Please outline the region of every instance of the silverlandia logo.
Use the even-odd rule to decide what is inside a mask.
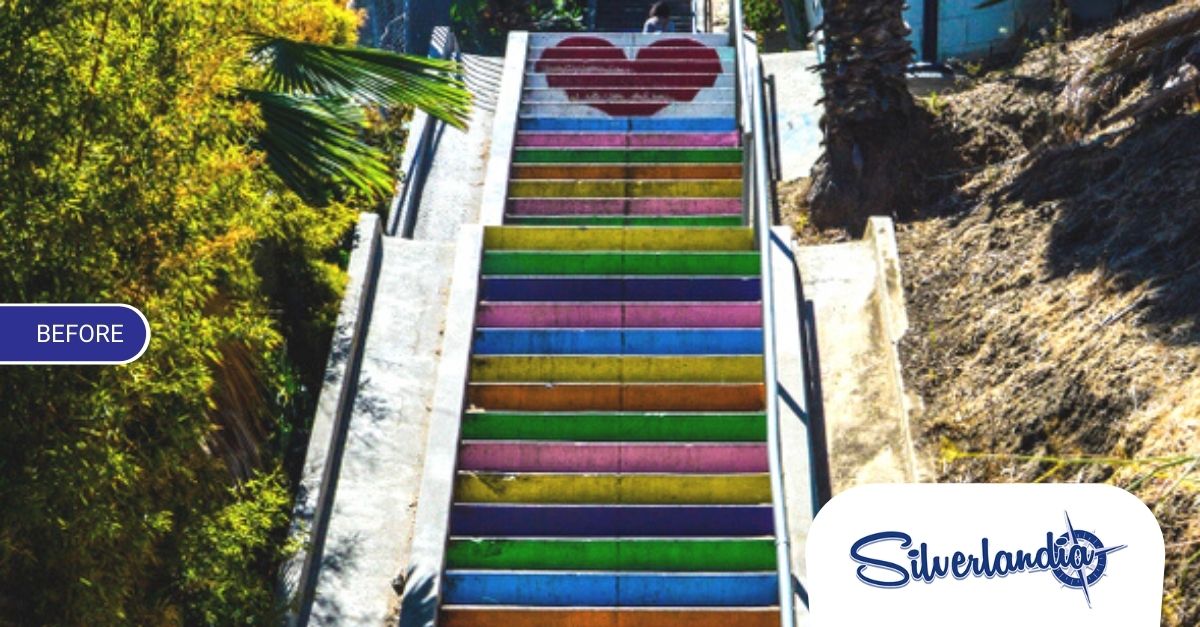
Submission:
[[[1123,545],[1106,547],[1094,533],[1075,529],[1067,513],[1066,518],[1067,530],[1056,537],[1053,531],[1046,532],[1044,544],[1033,550],[995,550],[987,537],[982,538],[978,555],[957,551],[947,556],[932,554],[928,544],[922,541],[916,549],[911,535],[898,531],[885,531],[865,536],[853,544],[850,551],[851,560],[861,565],[856,568],[857,579],[868,585],[881,588],[901,588],[914,581],[930,583],[948,576],[961,580],[970,577],[994,578],[1029,572],[1050,571],[1056,580],[1066,587],[1082,590],[1087,604],[1091,608],[1091,587],[1102,578],[1107,567],[1109,554],[1127,547]],[[896,560],[897,549],[904,550],[905,560]]]

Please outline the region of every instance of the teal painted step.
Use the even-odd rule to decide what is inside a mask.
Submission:
[[[659,227],[720,227],[741,226],[743,222],[742,215],[732,215],[700,216],[581,216],[577,215],[563,216],[507,216],[505,224],[531,226],[592,226]]]

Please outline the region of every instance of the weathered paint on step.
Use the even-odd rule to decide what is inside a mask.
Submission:
[[[492,303],[484,302],[479,305],[476,321],[478,328],[499,327],[549,327],[614,328],[625,327],[666,328],[717,327],[732,328],[753,328],[761,326],[762,315],[760,303],[750,302],[630,303],[594,303],[578,302],[556,303]]]
[[[461,436],[466,440],[533,440],[579,442],[763,442],[766,438],[766,423],[763,413],[704,413],[682,414],[654,413],[555,413],[490,411],[464,413]]]
[[[742,169],[740,164],[690,164],[686,165],[664,164],[641,165],[613,164],[590,165],[582,164],[523,165],[519,164],[512,167],[511,178],[517,180],[555,180],[559,179],[578,180],[652,179],[669,180],[699,180],[742,179]]]
[[[597,147],[620,148],[715,147],[737,147],[741,139],[736,131],[717,133],[694,132],[690,133],[584,133],[562,132],[531,132],[523,131],[517,133],[515,145],[519,147],[548,147],[571,148]]]
[[[453,506],[450,522],[450,534],[454,537],[563,538],[626,537],[665,538],[759,537],[770,536],[774,532],[771,505],[529,505],[458,503]]]
[[[661,411],[696,412],[761,411],[764,406],[764,384],[508,384],[470,383],[468,387],[468,401],[471,406],[492,411]]]
[[[665,473],[692,474],[743,473],[763,473],[768,471],[767,451],[764,444],[636,444],[468,441],[461,445],[459,455],[459,469],[465,471],[506,472]]]
[[[734,102],[737,98],[736,90],[729,88],[710,88],[699,90],[692,88],[649,87],[632,91],[622,88],[605,87],[601,88],[573,88],[569,94],[566,90],[552,88],[544,89],[525,88],[522,93],[522,103],[556,103],[563,104],[584,101],[632,102],[663,101],[712,102]]]
[[[505,223],[515,225],[576,226],[617,226],[638,227],[720,227],[737,226],[743,224],[743,218],[740,214],[725,216],[581,216],[576,215],[558,216],[511,216],[506,218]]]
[[[559,540],[455,539],[448,544],[446,559],[448,569],[513,570],[627,571],[710,572],[767,571],[775,568],[775,549],[773,540],[720,539],[688,540],[629,539]]]
[[[762,381],[763,377],[763,360],[757,356],[710,356],[688,357],[606,356],[602,357],[523,355],[494,356],[476,355],[471,358],[470,380],[477,382],[695,382],[717,383]]]
[[[598,252],[486,251],[483,258],[481,272],[486,275],[689,275],[713,276],[722,275],[746,276],[758,274],[760,267],[760,255],[756,252]]]
[[[619,98],[581,100],[566,103],[536,102],[520,104],[518,115],[523,120],[585,119],[604,121],[623,118],[655,120],[658,125],[671,120],[711,120],[733,118],[736,114],[736,104],[732,101],[714,101],[682,102],[678,101]],[[653,111],[653,117],[639,118],[648,114]],[[728,130],[730,125],[726,124],[719,130]],[[717,130],[706,126],[703,130]],[[683,128],[693,128],[689,124]],[[703,122],[707,125],[713,122]]]
[[[479,571],[447,571],[444,577],[442,603],[470,605],[595,606],[676,607],[683,606],[759,606],[775,604],[778,600],[777,573],[697,574],[584,573],[514,573]]]
[[[459,472],[455,482],[455,502],[587,504],[760,504],[772,501],[769,477],[766,473],[725,475],[689,474],[524,474]]]
[[[688,88],[693,90],[709,88],[732,89],[737,85],[733,73],[715,76],[696,74],[640,74],[635,76],[625,75],[598,75],[571,73],[548,74],[540,73],[526,74],[524,87],[535,89],[550,89],[552,83],[558,88],[584,89],[595,88]]]
[[[522,131],[628,132],[722,132],[737,130],[737,119],[731,116],[707,117],[535,117],[523,116],[518,119],[518,128]],[[667,84],[678,82],[678,80],[667,80]]]
[[[490,277],[481,280],[480,293],[482,299],[493,301],[522,301],[531,302],[564,301],[751,301],[761,299],[761,287],[759,278],[661,278],[653,277],[603,278],[506,278]]]
[[[473,351],[474,355],[757,355],[762,353],[762,331],[755,329],[479,329],[474,332]]]
[[[700,627],[778,627],[781,617],[777,608],[666,609],[602,608],[517,608],[447,607],[442,610],[439,625],[443,627]]]
[[[514,163],[710,163],[741,164],[743,157],[741,149],[717,148],[702,148],[698,149],[614,149],[610,150],[596,149],[517,149],[514,154]]]
[[[647,217],[676,216],[741,215],[741,200],[736,198],[654,198],[628,199],[624,198],[592,199],[527,198],[508,200],[507,207],[508,215],[519,216],[604,215],[624,217],[629,216]]]
[[[740,198],[742,191],[742,179],[643,180],[585,180],[581,181],[561,180],[524,179],[511,181],[509,185],[509,198],[640,198],[663,197],[692,198]]]
[[[742,227],[698,230],[685,228],[642,229],[632,230],[617,228],[576,228],[512,227],[497,226],[485,228],[484,249],[488,251],[500,250],[649,251],[752,251],[757,250],[752,229]]]

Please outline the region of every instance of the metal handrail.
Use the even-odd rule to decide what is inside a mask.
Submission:
[[[777,342],[775,326],[774,277],[771,233],[773,209],[772,171],[766,137],[769,130],[766,121],[762,69],[756,53],[751,55],[744,27],[743,9],[740,0],[730,0],[730,35],[737,59],[738,107],[747,158],[744,171],[749,174],[750,182],[745,193],[747,220],[756,230],[762,265],[762,290],[764,379],[767,387],[766,409],[770,480],[773,497],[772,512],[775,534],[777,572],[781,627],[795,627],[794,588],[791,566],[790,542],[782,460],[779,388],[777,369]]]

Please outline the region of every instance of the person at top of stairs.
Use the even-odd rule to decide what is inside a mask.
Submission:
[[[674,25],[670,18],[670,7],[666,2],[658,1],[651,5],[650,14],[643,27],[643,32],[648,34],[655,33],[670,33],[675,31]]]

